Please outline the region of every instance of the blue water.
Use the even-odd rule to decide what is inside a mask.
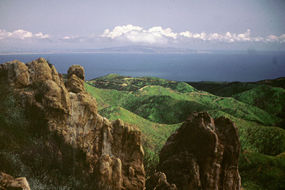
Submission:
[[[74,64],[82,65],[85,69],[87,79],[91,79],[111,73],[115,73],[128,76],[153,76],[171,80],[186,81],[254,81],[266,79],[270,79],[285,76],[285,54],[220,54],[205,54],[173,55],[169,54],[165,55],[157,54],[95,54],[76,53],[72,54],[47,54],[13,55],[0,55],[0,63],[2,63],[16,59],[25,62],[29,62],[39,57],[43,57],[49,60],[50,63],[54,64],[59,73],[66,73],[69,67]]]

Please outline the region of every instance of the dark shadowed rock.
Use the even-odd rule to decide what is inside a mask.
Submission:
[[[29,186],[28,182],[25,177],[23,177],[15,178],[5,173],[1,172],[0,173],[0,189],[3,190],[30,190],[30,186]]]
[[[97,111],[96,100],[87,93],[84,88],[84,71],[83,67],[76,65],[71,67],[68,71],[68,78],[65,85],[62,78],[57,72],[53,65],[47,63],[46,59],[40,58],[30,63],[26,64],[16,61],[0,65],[1,86],[14,94],[30,119],[35,128],[45,128],[63,138],[66,144],[70,145],[75,149],[81,149],[85,154],[88,167],[88,176],[94,176],[95,185],[94,189],[107,190],[136,189],[140,190],[144,189],[145,183],[145,175],[143,163],[143,151],[141,141],[141,133],[132,127],[118,120],[112,123],[98,114]]]
[[[206,113],[195,113],[190,116],[176,132],[170,136],[160,153],[160,157],[159,170],[165,173],[170,183],[174,183],[179,190],[190,190],[194,189],[209,190],[216,190],[220,189],[229,190],[236,190],[240,189],[241,181],[238,170],[238,162],[240,150],[240,144],[237,130],[234,124],[229,119],[222,117],[214,120]]]
[[[169,184],[168,182],[165,174],[161,172],[156,172],[156,173],[152,175],[150,179],[148,181],[150,188],[156,190],[177,190],[176,185],[174,184]]]

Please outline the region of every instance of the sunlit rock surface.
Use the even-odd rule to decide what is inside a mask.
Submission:
[[[21,177],[15,178],[6,173],[0,172],[0,189],[3,190],[10,190],[14,189],[23,190],[30,190],[30,187],[28,182],[26,178],[25,177]]]

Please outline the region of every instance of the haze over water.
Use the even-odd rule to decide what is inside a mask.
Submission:
[[[51,63],[55,65],[56,69],[61,73],[66,73],[69,67],[74,64],[82,65],[85,69],[87,81],[88,80],[111,73],[115,73],[128,76],[153,76],[171,80],[184,81],[255,81],[280,77],[285,76],[285,55],[281,53],[251,54],[98,54],[75,53],[71,54],[40,54],[18,55],[0,55],[0,62],[2,63],[16,59],[17,59],[23,62],[29,62],[39,57],[44,57]]]

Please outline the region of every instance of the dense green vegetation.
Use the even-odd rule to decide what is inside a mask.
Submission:
[[[209,92],[216,95],[226,97],[230,97],[234,94],[240,93],[258,86],[257,84],[253,83],[232,82],[231,83],[225,82],[215,82],[207,81],[203,81],[201,82],[188,82],[188,84],[189,84],[197,89]]]
[[[285,177],[285,158],[280,156],[270,156],[258,153],[250,152],[244,152],[241,155],[239,167],[241,178],[242,176],[242,184],[245,189],[256,190],[270,190],[274,189],[278,190],[285,189],[285,185],[284,181]]]
[[[285,117],[285,89],[281,88],[273,87],[266,85],[261,85],[259,86],[254,88],[243,92],[238,94],[233,95],[234,98],[245,103],[258,107],[274,115],[279,115],[283,114]]]
[[[88,92],[96,98],[100,114],[112,120],[119,118],[126,122],[134,125],[142,131],[144,148],[146,153],[145,158],[145,163],[147,174],[152,173],[158,161],[158,155],[159,151],[171,133],[178,128],[191,112],[198,111],[207,111],[215,118],[222,116],[228,117],[235,122],[239,130],[240,139],[242,146],[242,153],[240,161],[240,170],[242,178],[243,187],[248,190],[263,189],[280,189],[284,188],[284,176],[285,170],[284,165],[285,161],[282,152],[285,152],[285,130],[274,125],[282,121],[282,114],[284,110],[284,89],[267,86],[262,83],[212,83],[213,88],[207,92],[197,90],[188,84],[183,82],[168,81],[163,79],[148,77],[133,78],[112,74],[89,81],[88,80],[85,86]],[[213,95],[214,94],[221,94],[221,96]],[[254,173],[259,172],[257,176]]]
[[[285,88],[285,77],[281,77],[276,79],[270,80],[265,80],[254,82],[215,82],[209,81],[193,82],[189,82],[187,83],[199,90],[201,90],[206,91],[219,96],[230,97],[234,95],[251,89],[257,87],[261,85],[265,85],[273,87]]]

